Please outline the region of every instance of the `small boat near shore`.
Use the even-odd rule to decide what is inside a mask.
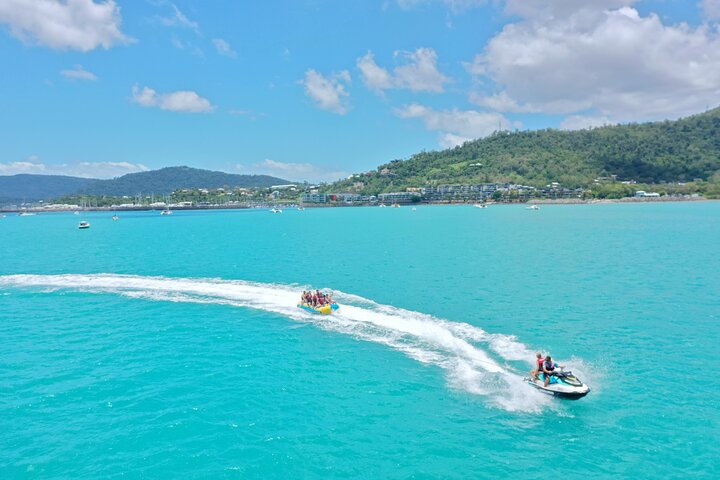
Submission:
[[[539,206],[534,204],[533,205],[527,206],[526,209],[531,210],[539,210]]]
[[[29,216],[34,216],[37,214],[32,212],[23,211],[18,214],[18,216],[24,216],[22,217]]]
[[[173,213],[170,209],[166,209],[162,211],[161,211],[160,215],[171,215]]]
[[[269,211],[272,213],[282,213],[282,209],[281,209],[274,207]]]
[[[90,227],[90,223],[87,221],[81,221],[80,223],[79,221],[78,229],[89,229]]]
[[[474,204],[473,206],[476,208],[483,209],[487,208],[487,205],[485,204]]]

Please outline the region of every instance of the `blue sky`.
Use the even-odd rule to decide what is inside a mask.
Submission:
[[[329,181],[425,150],[437,150],[489,135],[498,129],[581,128],[623,122],[676,118],[720,105],[720,0],[307,0],[258,2],[166,0],[3,0],[0,4],[0,176],[21,173],[63,174],[105,178],[174,164],[239,173],[266,173],[292,180]]]

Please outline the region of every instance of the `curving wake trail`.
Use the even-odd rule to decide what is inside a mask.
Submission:
[[[331,316],[318,316],[296,308],[298,293],[302,286],[257,283],[232,280],[155,277],[110,274],[12,275],[0,276],[0,288],[34,288],[67,289],[92,293],[118,294],[129,297],[161,301],[221,304],[256,309],[275,313],[328,330],[350,335],[356,338],[389,346],[423,363],[439,366],[446,371],[451,386],[486,398],[492,405],[511,411],[536,412],[550,405],[550,399],[523,384],[522,379],[523,374],[507,364],[508,361],[529,361],[534,357],[529,348],[510,335],[492,334],[469,324],[444,320],[425,314],[379,304],[361,297],[336,291],[334,297],[342,307]]]

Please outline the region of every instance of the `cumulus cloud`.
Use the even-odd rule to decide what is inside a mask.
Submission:
[[[544,19],[542,20],[568,18],[573,16],[580,12],[600,12],[633,5],[640,0],[507,0],[505,9],[508,14],[520,16],[526,18]]]
[[[282,162],[270,159],[266,159],[251,166],[249,169],[241,164],[235,167],[240,171],[244,173],[265,174],[293,181],[331,182],[348,176],[347,172],[337,170],[310,163],[298,163]]]
[[[305,79],[301,82],[304,86],[306,95],[315,101],[316,107],[342,115],[346,114],[349,109],[349,105],[347,101],[349,94],[346,90],[345,86],[351,82],[350,73],[345,70],[327,77],[310,68],[305,74]]]
[[[607,117],[602,116],[572,115],[566,118],[561,122],[560,127],[561,130],[576,130],[592,128],[616,124]]]
[[[72,79],[93,81],[97,80],[97,76],[91,72],[85,70],[82,66],[78,64],[72,69],[61,70],[60,74],[66,78]]]
[[[502,112],[540,112],[556,114],[572,114],[605,119],[611,122],[673,118],[697,112],[720,96],[720,37],[717,31],[704,26],[694,28],[684,24],[666,26],[656,14],[642,16],[636,9],[626,6],[630,0],[510,0],[507,5],[508,11],[526,17],[519,22],[506,25],[501,32],[489,41],[484,51],[465,67],[485,85],[494,84],[499,93],[475,93],[471,98],[476,104]]]
[[[440,72],[437,66],[437,54],[432,48],[419,48],[413,52],[406,52],[398,51],[394,52],[394,57],[402,60],[403,64],[395,68],[392,74],[386,69],[378,65],[375,61],[373,52],[369,52],[364,56],[357,59],[357,66],[361,72],[364,84],[378,94],[389,88],[408,89],[415,92],[430,92],[439,93],[444,91],[444,85],[450,80]]]
[[[136,84],[132,89],[132,97],[135,102],[144,107],[157,107],[163,110],[179,112],[200,113],[204,113],[213,111],[215,107],[206,98],[202,97],[193,91],[179,91],[163,94],[158,94],[154,89],[147,87],[140,89]]]
[[[130,43],[132,40],[120,31],[121,20],[120,9],[113,0],[97,3],[92,0],[2,0],[0,4],[0,23],[8,25],[11,34],[25,43],[35,45],[40,45],[61,50],[70,49],[87,52],[101,46],[107,50],[114,45]]]
[[[720,20],[720,0],[702,0],[700,4],[704,15],[707,19],[714,20]]]
[[[55,175],[62,175],[89,178],[112,178],[129,173],[145,171],[150,170],[144,165],[139,163],[121,162],[80,162],[69,164],[47,164],[42,162],[38,156],[30,156],[25,161],[21,161],[6,163],[0,163],[0,175],[32,174]]]
[[[459,145],[467,141],[488,136],[499,129],[504,130],[515,126],[501,114],[493,112],[481,112],[473,110],[460,110],[456,109],[440,111],[415,103],[398,108],[395,113],[402,118],[415,118],[423,121],[427,129],[440,132],[440,146],[447,147]]]
[[[221,55],[227,56],[231,58],[237,58],[237,53],[233,50],[228,42],[219,38],[217,38],[212,40],[212,41],[216,48],[217,52]]]

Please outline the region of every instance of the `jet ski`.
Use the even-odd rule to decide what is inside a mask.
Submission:
[[[539,373],[537,381],[530,377],[524,379],[528,384],[547,394],[570,399],[578,399],[583,397],[589,393],[590,388],[581,381],[570,371],[564,371],[560,369],[551,376],[550,381],[547,386],[544,385],[545,373]]]

